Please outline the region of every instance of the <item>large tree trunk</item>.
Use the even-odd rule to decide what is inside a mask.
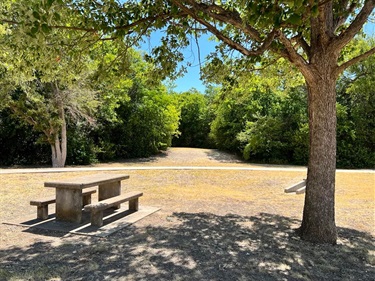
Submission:
[[[323,63],[319,69],[321,72],[314,75],[314,79],[307,80],[309,109],[309,123],[310,145],[307,182],[302,224],[300,230],[301,239],[313,242],[336,244],[337,236],[335,221],[335,212],[334,208],[336,159],[336,92],[335,87],[337,78],[332,76],[332,66]]]

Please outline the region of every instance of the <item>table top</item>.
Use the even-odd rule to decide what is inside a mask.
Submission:
[[[93,175],[90,175],[73,178],[65,179],[64,180],[45,182],[44,185],[45,187],[64,188],[81,189],[85,188],[113,182],[117,182],[129,178],[129,175],[119,174],[97,174]]]

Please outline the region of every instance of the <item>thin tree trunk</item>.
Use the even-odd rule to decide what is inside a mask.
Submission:
[[[64,167],[64,164],[62,156],[61,145],[58,134],[57,136],[56,134],[54,144],[51,144],[52,156],[52,166],[55,167]]]
[[[300,229],[301,239],[313,242],[336,244],[337,236],[334,205],[336,160],[336,92],[335,88],[336,82],[336,78],[331,76],[328,67],[323,74],[314,76],[318,78],[314,81],[307,81],[308,88],[309,118],[310,148],[306,191],[302,225]]]
[[[55,96],[58,108],[59,118],[61,121],[61,125],[58,131],[55,136],[54,144],[51,144],[52,154],[52,167],[64,167],[65,165],[67,154],[67,135],[65,115],[63,102],[61,98],[58,86],[56,84],[52,84],[52,86]],[[61,136],[61,141],[60,139]]]
[[[59,160],[58,153],[58,148],[57,150],[55,144],[51,144],[51,153],[52,167],[59,167],[58,162],[59,164],[58,158]]]
[[[65,113],[64,108],[62,102],[59,105],[59,111],[60,119],[62,120],[61,129],[61,162],[63,168],[65,165],[67,154],[67,131],[66,126]]]

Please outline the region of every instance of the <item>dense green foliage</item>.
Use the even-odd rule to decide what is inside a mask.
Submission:
[[[0,112],[0,164],[1,166],[33,164],[45,164],[50,162],[50,149],[48,145],[40,143],[38,140],[40,135],[32,130],[32,126],[23,123],[11,114],[10,110],[4,110]]]
[[[16,84],[14,88],[2,88],[4,92],[9,89],[8,101],[0,121],[1,138],[5,138],[10,131],[21,139],[12,139],[14,150],[8,150],[0,160],[0,165],[50,163],[43,153],[38,157],[33,157],[34,153],[24,151],[33,145],[44,152],[53,140],[54,130],[60,126],[62,121],[56,104],[62,101],[64,112],[64,121],[67,125],[67,164],[88,164],[96,161],[111,160],[118,158],[139,157],[147,157],[171,145],[172,137],[177,132],[179,113],[174,97],[168,94],[165,87],[151,75],[152,65],[145,63],[140,54],[131,50],[119,60],[115,53],[117,47],[106,43],[92,50],[91,56],[86,59],[90,64],[90,72],[84,75],[76,75],[71,78],[76,82],[62,87],[57,96],[51,89],[50,82],[46,83],[36,76],[22,85]],[[13,124],[17,118],[23,122],[27,131],[17,131]],[[8,141],[1,142],[10,145]],[[24,136],[27,132],[31,136]]]
[[[338,84],[338,105],[337,109],[338,123],[338,140],[337,153],[338,155],[337,162],[339,166],[362,168],[366,167],[371,168],[375,167],[375,71],[375,57],[373,56],[366,61],[350,68],[340,80]]]
[[[99,66],[97,87],[101,94],[102,102],[96,115],[97,126],[91,134],[95,141],[97,158],[101,160],[111,160],[116,158],[147,157],[171,145],[172,137],[177,132],[179,114],[174,98],[168,94],[166,88],[162,85],[161,80],[152,75],[154,68],[152,64],[145,62],[140,53],[128,50],[126,59],[112,61],[116,58],[115,50],[106,50],[105,58],[110,62]],[[110,70],[103,78],[102,69],[107,69],[109,63]]]
[[[272,163],[285,163],[306,164],[308,152],[308,139],[306,91],[301,78],[296,72],[287,67],[284,61],[280,61],[279,63],[264,70],[256,71],[250,74],[246,72],[235,73],[237,78],[234,83],[224,84],[220,94],[216,100],[216,117],[212,124],[211,134],[220,148],[241,154],[245,160]],[[231,81],[234,79],[226,79],[222,77],[222,81]]]
[[[180,110],[180,118],[178,130],[180,134],[174,138],[172,142],[173,146],[203,148],[212,147],[212,143],[210,139],[210,124],[213,118],[212,111],[210,105],[210,98],[206,95],[204,95],[193,89],[188,92],[177,94],[177,99]]]
[[[214,91],[205,95],[194,90],[182,93],[168,94],[164,86],[155,86],[155,81],[150,85],[146,75],[139,75],[147,70],[139,56],[134,62],[132,74],[105,94],[96,115],[96,126],[92,127],[88,123],[68,118],[68,151],[67,164],[83,164],[132,157],[147,157],[171,145],[175,146],[217,148],[241,154],[244,159],[252,162],[294,164],[306,165],[308,158],[308,122],[306,97],[307,91],[296,73],[289,69],[282,63],[250,75],[241,76],[238,72],[238,79],[231,87],[224,83]],[[338,167],[357,168],[371,168],[375,166],[374,148],[375,138],[375,84],[374,57],[348,70],[338,83],[337,113],[338,111],[338,140],[337,163]],[[1,165],[26,164],[45,164],[49,162],[49,146],[42,142],[39,134],[32,130],[31,126],[20,122],[10,110],[2,110],[0,117]]]
[[[242,155],[244,159],[252,162],[301,164],[306,166],[308,159],[309,139],[307,105],[307,91],[296,73],[291,70],[286,74],[287,68],[284,64],[279,64],[275,67],[270,67],[262,72],[255,72],[251,75],[246,74],[246,78],[237,73],[239,78],[233,83],[232,79],[221,77],[222,81],[232,81],[230,86],[224,82],[221,89],[215,100],[215,117],[211,126],[211,134],[218,147]],[[373,145],[375,141],[375,85],[374,56],[348,70],[338,83],[337,110],[337,166],[348,168],[373,168],[375,164],[375,150]]]
[[[213,122],[212,133],[217,143],[221,148],[242,154],[245,160],[270,163],[283,163],[306,164],[308,153],[308,134],[306,104],[306,90],[302,87],[298,87],[290,90],[290,92],[281,96],[276,93],[271,91],[265,95],[256,92],[248,94],[241,104],[237,104],[235,99],[228,101],[222,102],[219,106],[220,113]]]
[[[108,160],[116,158],[146,157],[156,153],[161,149],[165,149],[171,145],[172,137],[175,133],[177,129],[179,116],[172,96],[168,95],[166,91],[163,87],[148,89],[143,85],[135,83],[129,92],[130,99],[120,101],[115,111],[117,117],[115,121],[109,121],[105,119],[100,119],[98,128],[95,133],[98,144],[99,160]]]
[[[273,109],[272,112],[258,118],[254,121],[247,122],[246,127],[237,137],[241,142],[243,148],[241,147],[242,152],[245,159],[265,162],[270,163],[283,163],[306,164],[308,156],[308,132],[306,108],[306,92],[303,87],[293,89],[284,97],[274,96],[272,103],[268,107]]]

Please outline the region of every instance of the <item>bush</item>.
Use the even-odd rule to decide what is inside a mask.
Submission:
[[[95,132],[98,148],[98,158],[101,160],[111,160],[117,158],[148,157],[171,145],[173,135],[176,133],[178,124],[178,113],[172,96],[168,95],[162,87],[151,90],[146,89],[136,83],[130,91],[130,100],[122,100],[116,110],[117,120],[112,122],[101,119],[99,129]]]
[[[210,110],[208,98],[199,92],[192,90],[192,92],[187,92],[177,95],[180,109],[180,117],[178,131],[179,131],[179,135],[173,138],[172,146],[185,147],[207,148],[212,146],[209,136],[210,130],[210,124],[212,120],[212,114],[210,114]]]
[[[10,110],[4,110],[0,112],[0,156],[0,165],[6,166],[15,165],[39,165],[50,164],[51,160],[51,150],[50,146],[39,141],[40,134],[33,132],[32,127],[24,124],[11,114]]]

